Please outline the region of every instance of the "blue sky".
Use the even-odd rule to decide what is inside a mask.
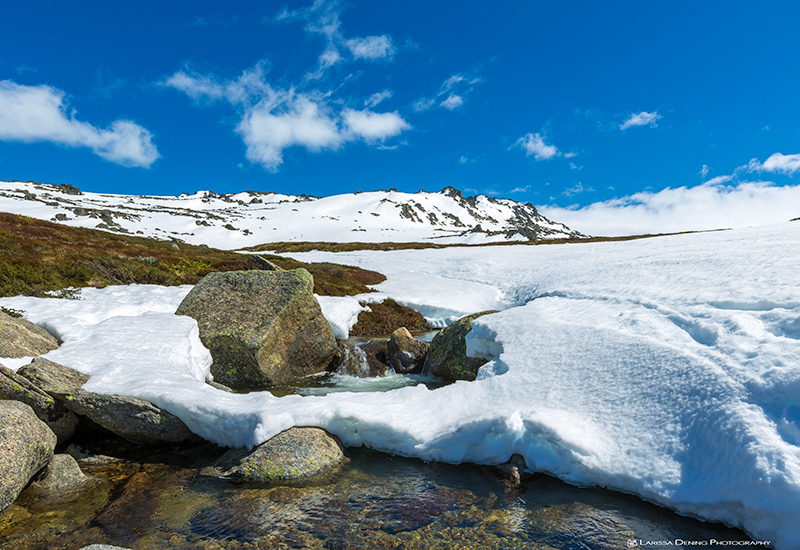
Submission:
[[[780,205],[795,200],[794,189],[800,180],[800,74],[798,70],[800,5],[793,2],[530,2],[422,2],[414,0],[373,2],[205,2],[67,3],[32,1],[3,6],[4,42],[0,57],[0,178],[74,184],[88,191],[173,195],[203,189],[226,193],[245,189],[323,195],[393,187],[402,191],[437,190],[449,184],[470,193],[492,194],[534,203],[560,221],[577,214],[582,220],[619,218],[619,211],[663,218],[688,201],[739,200],[739,209],[766,188]]]

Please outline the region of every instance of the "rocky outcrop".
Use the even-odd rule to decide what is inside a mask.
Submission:
[[[55,434],[35,414],[31,407],[20,401],[0,401],[0,513],[4,512],[14,501],[33,476],[43,468],[52,459],[57,440]]]
[[[423,366],[429,347],[428,343],[415,339],[405,327],[401,327],[392,333],[388,342],[388,359],[389,365],[393,368],[396,373],[403,374],[418,373],[422,371]]]
[[[448,379],[457,380],[474,380],[480,367],[488,361],[484,359],[467,357],[465,336],[471,329],[471,322],[477,318],[484,315],[498,312],[495,310],[477,313],[464,317],[448,326],[437,334],[431,342],[428,354],[428,362],[431,374]]]
[[[340,443],[321,428],[301,427],[284,431],[250,451],[243,449],[232,449],[220,457],[205,473],[210,475],[247,481],[266,482],[278,482],[296,480],[320,474],[342,463],[345,459]]]
[[[210,351],[214,361],[210,370],[216,381],[234,389],[262,389],[271,385],[288,383],[305,376],[324,372],[335,357],[337,346],[332,330],[313,294],[313,277],[304,269],[281,271],[238,271],[208,274],[192,289],[180,305],[176,313],[197,319],[202,342]]]
[[[0,357],[14,358],[38,356],[58,348],[59,344],[57,339],[46,330],[25,319],[13,317],[0,310]]]
[[[80,389],[90,377],[72,369],[38,357],[29,365],[19,369],[18,374],[26,378],[58,401],[65,407],[76,414],[85,416],[104,428],[132,442],[144,444],[175,443],[197,439],[181,420],[170,413],[149,402],[133,398],[114,395],[97,394]]]
[[[0,399],[15,400],[29,405],[34,411],[38,418],[47,424],[57,436],[59,443],[63,442],[73,435],[78,422],[77,416],[62,405],[51,396],[24,377],[0,364]]]
[[[56,490],[81,483],[90,479],[82,472],[75,459],[70,454],[56,454],[37,478],[31,483],[31,487],[39,491],[48,492]]]

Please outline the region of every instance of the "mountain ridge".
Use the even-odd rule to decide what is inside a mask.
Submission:
[[[219,193],[200,191],[173,196],[125,195],[83,192],[75,185],[12,181],[0,183],[0,210],[22,214],[71,226],[94,228],[112,232],[133,234],[224,249],[239,249],[274,242],[320,241],[327,242],[424,242],[442,244],[481,244],[511,242],[535,242],[556,239],[583,239],[587,236],[542,216],[532,204],[481,195],[464,197],[458,189],[448,186],[437,192],[403,193],[394,189],[319,197],[247,190],[235,193]]]

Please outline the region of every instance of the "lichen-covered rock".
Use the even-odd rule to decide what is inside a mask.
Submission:
[[[58,348],[59,344],[57,339],[46,330],[25,319],[12,317],[4,312],[0,311],[0,357],[13,358],[38,356]]]
[[[73,435],[78,422],[76,415],[67,409],[44,391],[37,387],[27,379],[2,365],[0,365],[0,399],[19,401],[28,405],[33,409],[38,418],[47,424],[57,436],[59,444],[63,442]]]
[[[197,319],[201,341],[211,352],[213,359],[211,370],[215,380],[233,389],[262,389],[271,385],[289,383],[304,376],[325,372],[336,354],[337,344],[331,328],[313,294],[313,277],[304,269],[281,271],[238,271],[208,274],[194,287],[181,303],[176,313]]]
[[[488,361],[484,359],[467,357],[465,336],[471,329],[471,322],[477,318],[484,315],[497,312],[496,309],[473,314],[462,318],[448,326],[437,334],[432,340],[428,353],[428,362],[431,374],[448,379],[457,380],[474,380],[480,367]]]
[[[17,401],[3,400],[0,404],[0,514],[6,510],[14,501],[33,476],[46,466],[52,458],[57,439],[51,429],[36,416],[32,408],[25,404]]]
[[[197,438],[181,420],[170,413],[149,402],[129,397],[100,394],[86,391],[80,388],[88,381],[89,377],[75,370],[38,357],[29,365],[19,369],[18,374],[26,378],[53,397],[72,412],[87,417],[107,430],[136,443],[146,444],[173,443],[193,440]]]
[[[388,344],[388,362],[395,372],[402,374],[417,373],[421,372],[429,347],[428,343],[415,339],[405,327],[400,327],[391,334]]]
[[[79,389],[89,380],[89,376],[72,369],[46,359],[40,358],[34,358],[31,363],[18,369],[17,374],[32,382],[36,387],[49,394],[58,393],[65,393]]]
[[[70,454],[56,454],[44,469],[30,485],[38,491],[47,492],[78,484],[90,479],[81,470],[75,459]]]
[[[284,431],[250,451],[243,449],[232,449],[220,457],[205,473],[212,475],[246,481],[275,482],[297,480],[319,474],[340,464],[346,459],[337,440],[320,428],[300,427]]]

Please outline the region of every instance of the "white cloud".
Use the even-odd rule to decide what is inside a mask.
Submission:
[[[562,194],[569,197],[570,196],[578,194],[585,192],[592,192],[595,190],[591,187],[585,188],[583,187],[582,182],[577,182],[573,187],[565,189]]]
[[[160,157],[152,140],[152,133],[130,120],[116,120],[108,129],[102,129],[76,119],[74,110],[69,111],[63,91],[45,85],[33,86],[20,85],[8,80],[0,81],[0,140],[19,142],[49,142],[70,147],[88,147],[97,155],[108,161],[128,167],[149,167]]]
[[[582,170],[583,168],[583,166],[578,166],[572,162],[570,162],[569,165],[571,169],[576,170]],[[566,158],[566,155],[565,156]]]
[[[363,59],[372,60],[385,58],[389,59],[392,58],[396,51],[389,36],[385,35],[371,37],[348,39],[345,43],[348,48],[355,59]]]
[[[297,95],[290,91],[264,98],[253,107],[247,110],[237,128],[247,147],[246,156],[251,162],[258,163],[271,171],[276,171],[279,165],[283,162],[282,153],[285,148],[298,145],[314,152],[326,149],[336,149],[345,141],[330,111],[323,105],[304,95]]]
[[[768,158],[759,168],[761,171],[778,172],[791,175],[800,170],[800,154],[784,155],[780,153],[775,153]]]
[[[531,187],[530,185],[525,185],[527,186],[515,188],[508,192],[511,194],[524,193],[525,193],[529,191]]]
[[[518,139],[509,149],[520,147],[526,151],[526,156],[534,156],[535,160],[546,160],[552,158],[561,154],[555,146],[547,144],[544,137],[537,133],[535,134],[529,133]]]
[[[398,135],[403,131],[412,128],[397,112],[385,113],[376,113],[368,110],[358,111],[351,109],[343,109],[342,116],[345,124],[349,131],[368,142],[382,141],[388,138]]]
[[[371,108],[376,106],[383,101],[392,97],[393,96],[393,92],[387,89],[377,93],[371,95],[366,101],[365,99],[364,105]]]
[[[742,182],[735,185],[726,185],[718,177],[710,181],[694,187],[669,188],[658,192],[642,192],[620,198],[591,204],[582,208],[565,208],[554,206],[536,206],[542,214],[587,234],[613,236],[703,230],[761,225],[783,222],[800,216],[800,186],[778,186],[770,182]]]
[[[462,97],[454,94],[451,94],[444,100],[440,104],[441,106],[449,110],[453,110],[463,105],[464,101]]]
[[[577,153],[573,152],[569,152],[564,154],[564,157],[568,159],[571,158],[573,158],[577,156]]]
[[[465,164],[469,162],[469,159],[465,156],[461,156],[458,163]]]
[[[247,147],[246,156],[251,162],[260,164],[269,171],[276,171],[283,161],[283,151],[296,145],[313,152],[337,149],[347,142],[362,141],[371,144],[380,142],[384,149],[383,141],[412,127],[396,112],[383,113],[345,108],[337,113],[326,101],[327,95],[320,92],[298,92],[295,88],[285,89],[273,88],[266,80],[266,64],[259,63],[234,80],[224,81],[213,75],[201,75],[180,71],[165,80],[162,84],[182,91],[197,101],[222,99],[241,110],[241,120],[235,128]]]
[[[697,173],[702,176],[701,177],[703,180],[708,175],[709,171],[710,170],[708,166],[704,164],[702,167],[700,172]]]
[[[663,117],[655,111],[651,113],[643,112],[636,114],[631,114],[629,118],[624,121],[619,127],[622,130],[632,127],[649,125],[653,127],[657,127],[656,121]]]

